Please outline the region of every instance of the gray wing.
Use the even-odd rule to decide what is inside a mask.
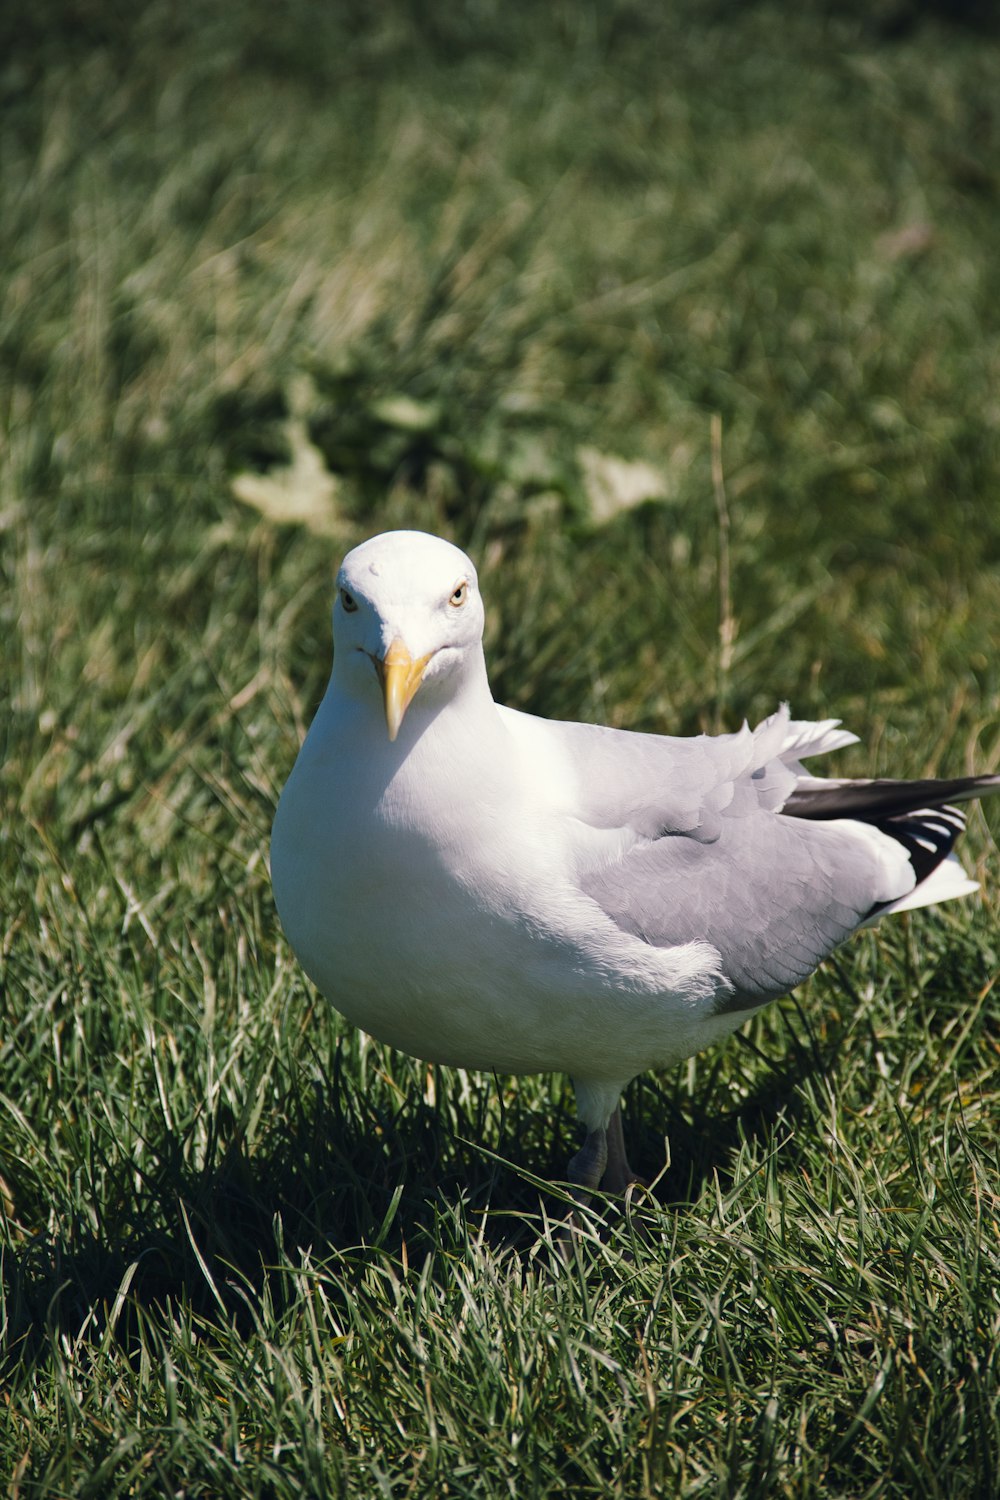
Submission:
[[[658,947],[704,939],[717,949],[734,993],[722,1006],[733,1011],[761,1004],[800,984],[835,947],[880,911],[919,903],[906,895],[948,855],[963,821],[946,803],[1000,790],[1000,776],[917,783],[827,781],[807,774],[800,761],[856,741],[835,719],[814,723],[792,721],[785,705],[751,732],[681,739],[540,719],[501,708],[501,715],[527,757],[555,757],[571,786],[572,816],[595,827],[631,830],[636,839],[619,860],[581,875],[581,886],[621,928]],[[969,882],[934,893],[932,900],[966,892]]]
[[[581,882],[585,890],[620,927],[656,947],[703,939],[721,953],[723,972],[736,992],[722,1006],[729,1011],[754,1007],[786,992],[811,974],[821,960],[862,924],[879,900],[883,877],[878,853],[848,827],[809,822],[760,811],[738,819],[725,819],[720,839],[708,845],[683,837],[667,837],[633,847],[620,861],[588,873]]]
[[[752,731],[746,724],[737,733],[683,738],[639,733],[586,724],[545,720],[500,707],[501,718],[530,762],[556,754],[572,783],[573,814],[593,827],[627,828],[649,839],[668,834],[683,834],[706,843],[719,838],[724,817],[742,816],[758,807],[777,811],[793,792],[803,772],[797,757],[825,752],[855,740],[855,736],[836,730],[837,721],[810,724],[794,723],[785,706]]]

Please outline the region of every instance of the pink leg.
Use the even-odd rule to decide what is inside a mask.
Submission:
[[[594,1190],[600,1186],[608,1158],[608,1132],[601,1128],[588,1133],[580,1150],[572,1157],[567,1170],[568,1179],[574,1186],[574,1195],[580,1203],[586,1204]]]
[[[623,1194],[630,1184],[649,1185],[647,1180],[634,1171],[627,1158],[624,1140],[620,1107],[613,1112],[607,1130],[607,1160],[601,1185],[604,1191],[618,1195]]]

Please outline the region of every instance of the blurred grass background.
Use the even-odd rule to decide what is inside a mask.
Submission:
[[[534,1174],[559,1176],[575,1137],[564,1079],[481,1080],[425,1069],[348,1033],[307,988],[277,930],[265,869],[272,806],[328,673],[330,577],[344,547],[389,525],[444,531],[481,561],[496,696],[541,713],[682,733],[755,719],[787,697],[799,716],[841,715],[864,739],[837,766],[898,774],[995,769],[1000,747],[1000,47],[990,6],[569,3],[171,5],[48,4],[0,20],[0,603],[4,668],[0,1096],[4,1374],[0,1445],[10,1495],[988,1495],[1000,1487],[996,813],[975,813],[964,849],[985,897],[866,937],[732,1045],[631,1090],[628,1128],[647,1171],[672,1154],[656,1200],[593,1235],[566,1276],[549,1273]],[[733,645],[724,649],[720,524],[727,522]]]

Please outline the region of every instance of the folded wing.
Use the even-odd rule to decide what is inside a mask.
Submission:
[[[725,1008],[742,1009],[766,1002],[799,984],[842,940],[884,912],[967,893],[974,887],[949,854],[965,820],[952,803],[1000,789],[1000,776],[912,782],[823,780],[807,773],[800,761],[856,741],[833,720],[815,724],[792,721],[785,706],[752,731],[746,725],[736,734],[680,739],[538,720],[504,710],[526,753],[555,754],[572,784],[573,815],[597,827],[628,829],[636,836],[615,859],[580,873],[582,889],[624,930],[657,947],[705,940],[717,949],[733,992]]]

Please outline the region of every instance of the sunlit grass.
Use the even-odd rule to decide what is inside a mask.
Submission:
[[[494,1079],[427,1068],[348,1031],[307,985],[279,933],[266,874],[269,818],[329,668],[329,581],[341,546],[392,524],[440,529],[476,553],[490,607],[488,646],[497,697],[543,713],[682,733],[763,715],[787,697],[798,715],[842,715],[864,740],[837,760],[852,772],[957,773],[997,766],[1000,480],[997,55],[978,35],[930,22],[888,36],[859,19],[692,6],[451,7],[417,25],[403,4],[369,15],[295,4],[282,11],[202,7],[186,22],[154,4],[137,19],[51,14],[4,64],[0,170],[0,569],[4,668],[0,1085],[0,1468],[11,1495],[799,1495],[977,1497],[996,1492],[1000,1467],[996,812],[974,813],[964,847],[984,896],[865,936],[731,1044],[628,1091],[627,1132],[654,1194],[596,1208],[568,1265],[553,1244],[564,1205],[555,1189],[576,1137],[564,1078]],[[298,443],[332,474],[321,522],[283,526],[233,495],[239,472],[278,484]],[[613,460],[662,476],[662,497],[596,524],[592,474]],[[719,432],[735,634],[727,668],[720,649]]]

